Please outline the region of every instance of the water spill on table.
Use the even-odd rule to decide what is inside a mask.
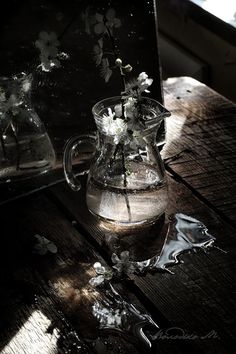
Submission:
[[[99,328],[105,330],[115,330],[126,335],[131,335],[135,337],[140,343],[140,345],[147,349],[152,347],[152,343],[148,337],[148,332],[156,333],[159,328],[158,324],[147,313],[143,313],[138,310],[133,304],[129,303],[123,299],[121,295],[115,290],[111,283],[109,283],[105,291],[105,297],[100,301],[95,302],[93,306],[93,314],[99,323]],[[144,331],[147,330],[147,333]]]
[[[168,271],[170,266],[177,265],[179,255],[185,251],[191,251],[199,248],[205,250],[213,245],[215,238],[208,231],[206,226],[200,221],[192,217],[179,213],[172,216],[168,221],[164,218],[155,230],[160,232],[151,241],[158,240],[154,247],[150,247],[154,253],[150,258],[139,258],[136,253],[132,253],[132,247],[123,249],[132,243],[129,238],[119,248],[119,244],[124,238],[118,235],[110,235],[105,241],[111,244],[111,266],[102,265],[98,260],[93,267],[89,261],[84,276],[75,273],[73,277],[71,271],[60,278],[55,280],[53,284],[53,294],[57,294],[63,309],[63,313],[57,313],[57,321],[51,321],[50,332],[56,325],[59,335],[57,345],[69,350],[76,348],[78,353],[86,353],[87,348],[94,349],[97,353],[106,354],[124,354],[129,352],[138,353],[147,353],[156,349],[158,334],[163,325],[160,318],[151,316],[144,308],[133,293],[127,290],[128,281],[124,284],[125,276],[130,281],[141,275],[145,276],[147,272],[158,272],[156,279],[162,276],[160,270]],[[37,300],[36,306],[47,315],[49,314],[47,306]],[[73,328],[63,315],[65,310],[72,323]],[[140,244],[144,245],[142,237],[138,241],[138,247],[140,250]],[[147,242],[144,247],[148,248],[152,244]],[[153,228],[149,235],[153,235]],[[77,269],[77,260],[74,265]],[[148,236],[148,231],[143,234]],[[77,336],[77,329],[80,336]]]
[[[160,253],[147,260],[140,262],[135,262],[137,265],[140,271],[148,270],[163,269],[168,270],[168,266],[179,263],[178,256],[182,253],[191,250],[196,250],[197,248],[204,249],[211,246],[215,240],[215,237],[208,233],[207,227],[200,221],[192,217],[185,215],[181,213],[177,213],[169,224],[169,227],[163,247]]]
[[[98,322],[100,331],[105,331],[114,330],[124,335],[132,334],[147,351],[152,348],[153,344],[152,340],[160,329],[159,324],[155,322],[149,314],[141,312],[132,304],[123,299],[115,289],[113,285],[122,280],[124,276],[142,275],[149,271],[153,272],[162,270],[172,272],[168,268],[179,263],[178,257],[185,251],[194,251],[197,249],[201,249],[205,250],[213,246],[215,239],[208,231],[207,227],[200,221],[190,216],[185,215],[180,212],[170,217],[162,235],[162,246],[158,248],[158,252],[153,256],[147,259],[141,260],[132,260],[132,250],[126,251],[123,250],[119,255],[112,253],[112,260],[114,264],[112,268],[114,276],[106,278],[106,269],[104,266],[101,273],[97,272],[99,278],[102,272],[104,281],[101,287],[98,287],[104,296],[101,301],[96,301],[92,307],[92,313]],[[112,242],[112,234],[106,241],[111,242],[113,251],[119,251],[119,238],[115,234]],[[96,284],[96,281],[90,283]]]

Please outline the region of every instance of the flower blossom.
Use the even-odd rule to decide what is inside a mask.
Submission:
[[[101,285],[104,281],[109,280],[111,280],[113,276],[113,272],[111,270],[107,269],[103,266],[102,266],[100,262],[96,262],[93,267],[94,267],[96,274],[99,274],[95,277],[91,278],[89,282],[91,284],[89,285],[96,286]]]
[[[127,125],[122,118],[115,118],[115,112],[112,112],[111,108],[109,106],[108,110],[108,114],[104,114],[103,117],[103,130],[106,134],[114,137],[114,143],[117,144],[119,143],[121,139],[125,136],[127,129]]]
[[[135,272],[135,268],[134,264],[135,263],[130,260],[129,251],[122,251],[119,258],[117,255],[118,254],[113,253],[111,259],[114,264],[116,264],[112,267],[117,270],[119,274],[124,274],[129,275],[134,273]]]
[[[40,53],[40,57],[42,70],[48,72],[50,71],[52,67],[60,67],[60,62],[57,58],[58,52],[58,48],[60,44],[60,43],[55,32],[46,33],[48,32],[44,31],[43,31],[39,33],[39,39],[35,41],[35,46],[39,49]]]
[[[126,86],[124,93],[123,91],[124,98],[126,97],[139,98],[142,93],[144,92],[149,93],[148,87],[153,83],[153,79],[147,77],[149,76],[144,72],[143,72],[139,74],[138,78],[127,83]]]
[[[54,243],[43,236],[37,234],[33,236],[37,239],[37,242],[34,247],[34,253],[41,255],[45,255],[48,252],[50,252],[54,254],[57,253],[57,247]]]
[[[144,72],[143,72],[141,73],[140,73],[137,79],[140,92],[141,94],[141,92],[145,92],[149,93],[150,91],[146,89],[153,84],[153,79],[147,77],[149,76]]]

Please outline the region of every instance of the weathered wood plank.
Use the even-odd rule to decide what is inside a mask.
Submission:
[[[167,95],[166,105],[173,113],[173,119],[168,120],[168,142],[164,152],[168,151],[164,157],[175,156],[177,152],[185,151],[178,158],[168,162],[168,170],[197,193],[198,198],[194,197],[188,188],[170,178],[170,201],[168,213],[184,212],[200,219],[208,225],[211,233],[217,237],[217,244],[229,251],[227,255],[216,250],[208,254],[187,255],[183,257],[185,263],[175,268],[175,276],[168,274],[156,274],[136,278],[132,290],[136,291],[149,308],[153,310],[156,320],[160,311],[170,326],[177,326],[189,333],[195,333],[200,336],[209,333],[213,328],[222,339],[194,340],[190,345],[192,352],[195,346],[203,352],[229,353],[233,336],[233,321],[235,310],[234,289],[235,276],[234,265],[235,245],[234,230],[208,207],[201,202],[201,198],[227,220],[234,220],[235,200],[231,189],[236,177],[233,171],[235,164],[232,154],[236,150],[233,135],[235,131],[235,106],[203,85],[189,81],[187,87],[180,78],[176,90],[184,97],[184,91],[187,98],[172,101],[171,94]],[[50,316],[50,308],[37,318],[32,317],[29,324],[35,327],[38,320],[43,323],[37,337],[48,344],[48,336],[44,333],[48,322],[43,315],[51,320],[55,316],[63,328],[63,316],[58,316],[57,308],[61,309],[82,338],[94,334],[91,318],[86,310],[92,302],[86,299],[77,304],[77,290],[82,288],[87,284],[92,263],[100,258],[91,245],[87,244],[77,230],[83,231],[108,262],[115,246],[118,253],[128,245],[130,252],[139,257],[142,244],[143,257],[147,258],[159,249],[162,240],[155,237],[154,228],[138,237],[122,237],[118,248],[119,240],[113,232],[105,231],[86,210],[84,203],[84,193],[72,193],[64,184],[52,188],[49,196],[60,202],[60,207],[71,219],[79,222],[75,229],[53,203],[46,198],[34,196],[1,208],[1,236],[4,240],[2,247],[8,258],[8,262],[2,264],[0,275],[2,287],[1,297],[6,319],[9,309],[9,327],[4,323],[3,328],[11,328],[7,333],[1,332],[1,342],[7,344],[17,333],[22,321],[26,324],[32,313],[32,293],[42,287],[46,293],[46,300],[56,308]],[[28,257],[31,245],[29,241],[34,233],[40,233],[54,241],[60,249],[56,257]],[[14,275],[16,271],[15,266],[23,271],[36,273],[42,283],[37,287],[29,282],[30,286],[21,286],[22,275]],[[19,293],[23,292],[23,308],[16,317],[20,319],[18,325],[13,316],[15,312],[14,301],[15,292]],[[163,353],[167,351],[173,353],[178,350],[176,342],[160,341]],[[211,102],[215,96],[217,105],[212,107]],[[96,351],[104,353],[104,347],[98,347]],[[18,345],[16,336],[11,348]],[[61,352],[66,351],[66,347],[63,343]],[[110,339],[113,346],[117,339]],[[9,300],[6,294],[10,294],[13,300]],[[67,328],[65,338],[71,331]],[[132,294],[128,291],[127,295],[133,299]],[[14,225],[11,221],[14,214]],[[24,307],[27,298],[29,303]]]
[[[27,254],[24,249],[26,245],[22,239],[20,233],[16,233],[16,239],[1,232],[1,243],[4,250],[4,254],[1,258],[1,270],[0,279],[1,283],[0,296],[0,351],[4,354],[47,353],[56,352],[62,354],[78,350],[83,354],[91,352],[87,346],[74,330],[72,326],[68,323],[64,315],[56,309],[55,304],[49,296],[48,290],[48,286],[35,270],[30,263],[31,254]],[[8,238],[8,244],[6,244],[5,236]],[[18,243],[23,243],[22,247]]]
[[[59,211],[55,205],[42,195],[33,195],[1,209],[2,222],[1,227],[1,234],[2,244],[7,256],[7,262],[2,264],[0,278],[3,285],[0,296],[2,309],[0,341],[5,354],[16,353],[29,353],[30,343],[35,340],[35,354],[40,352],[38,345],[44,340],[45,344],[43,353],[47,353],[56,348],[59,353],[73,352],[84,353],[78,350],[79,345],[87,347],[89,353],[97,352],[102,354],[111,353],[136,353],[147,352],[135,336],[120,336],[118,332],[111,333],[99,331],[97,321],[92,314],[92,307],[95,301],[99,299],[99,295],[95,290],[91,291],[88,282],[91,277],[95,275],[92,264],[96,261],[104,261],[64,215]],[[41,256],[32,254],[33,238],[34,234],[39,234],[48,238],[57,245],[58,253]],[[119,288],[125,299],[131,302],[141,310],[146,312],[145,308],[127,288],[121,284]],[[171,343],[164,344],[160,343],[161,352],[183,353]],[[49,328],[55,337],[48,335]],[[12,223],[12,215],[14,215],[14,223]],[[38,299],[35,304],[35,294]],[[20,297],[18,302],[14,299]],[[158,317],[157,310],[154,315]],[[68,322],[68,327],[64,324]]]
[[[5,311],[9,314],[1,317],[0,349],[2,354],[18,354],[33,353],[37,354],[42,353],[48,354],[54,352],[62,354],[71,352],[88,353],[92,353],[86,345],[78,336],[71,326],[66,321],[55,308],[47,294],[41,294],[33,304],[23,302],[19,304],[19,298],[14,301],[10,296],[4,303]],[[7,318],[8,323],[3,322]]]
[[[145,277],[136,277],[135,283],[143,294],[170,322],[172,326],[176,326],[189,333],[194,333],[201,337],[214,329],[221,339],[201,340],[195,341],[204,353],[205,348],[208,353],[227,353],[230,347],[230,338],[233,339],[232,329],[233,321],[232,313],[236,313],[233,284],[235,280],[235,272],[233,268],[236,246],[234,232],[230,225],[224,222],[210,209],[192,195],[191,191],[181,184],[169,177],[170,201],[168,209],[168,214],[183,212],[199,219],[207,225],[211,233],[217,237],[217,245],[229,251],[227,255],[217,250],[213,250],[208,254],[185,255],[183,258],[185,263],[174,268],[175,275],[165,274],[146,275]],[[56,199],[62,203],[63,208],[67,208],[69,217],[75,218],[103,249],[107,251],[109,257],[114,250],[114,244],[119,251],[124,249],[124,245],[129,244],[129,250],[131,254],[135,254],[136,243],[135,234],[132,242],[125,242],[124,236],[120,236],[120,248],[118,248],[117,234],[102,229],[99,223],[86,209],[83,192],[74,193],[64,183],[50,189]],[[139,246],[143,242],[145,257],[149,253],[149,257],[154,255],[154,250],[160,246],[160,240],[152,234],[153,230],[149,230],[146,234],[146,238],[139,240]]]
[[[182,178],[187,185],[194,189],[207,201],[218,210],[220,214],[235,223],[236,221],[236,162],[235,158],[236,154],[236,105],[222,96],[218,94],[206,86],[193,79],[192,78],[178,78],[168,79],[165,83],[165,105],[172,112],[172,116],[167,119],[167,142],[163,151],[163,157],[168,159],[180,153],[177,158],[167,161],[169,168]]]

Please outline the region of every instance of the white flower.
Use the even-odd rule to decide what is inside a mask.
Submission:
[[[33,236],[37,239],[37,242],[34,247],[34,253],[36,253],[40,255],[44,255],[48,252],[55,253],[57,253],[57,246],[52,242],[43,236],[37,234]]]
[[[108,107],[108,114],[104,113],[106,114],[103,114],[103,118],[106,119],[104,118],[109,118],[113,120],[114,120],[116,113],[115,115],[115,111],[114,113],[110,107]],[[103,121],[105,122],[104,119]]]
[[[148,93],[151,92],[146,89],[153,83],[153,79],[147,77],[149,76],[144,72],[141,72],[136,80],[132,80],[126,84],[125,90],[123,93],[124,97],[130,97],[137,98],[144,92]]]
[[[136,105],[137,101],[136,99],[132,97],[128,97],[127,101],[124,103],[125,111],[125,117],[127,118],[131,118],[132,120],[135,116],[136,110]]]
[[[148,76],[145,72],[141,72],[143,73],[140,73],[137,79],[137,80],[141,82],[141,81],[145,81],[148,77]]]
[[[50,71],[52,67],[60,67],[60,61],[56,58],[58,54],[58,48],[60,44],[60,42],[58,41],[56,33],[54,32],[47,33],[46,31],[43,31],[39,33],[39,39],[35,41],[35,46],[40,50],[40,54],[41,66],[43,71]]]
[[[107,280],[111,280],[113,276],[113,272],[109,269],[108,269],[103,266],[102,266],[100,262],[96,262],[93,267],[98,275],[98,276],[91,278],[89,282],[91,286],[97,286],[101,284],[105,281]]]
[[[47,56],[55,57],[58,53],[58,48],[57,48],[60,44],[60,42],[58,41],[56,33],[54,32],[47,33],[46,31],[43,31],[39,33],[39,38],[40,39],[36,40],[35,45],[41,52],[43,54]]]
[[[120,117],[122,117],[122,104],[118,104],[114,106],[115,116],[119,118]]]
[[[22,89],[23,93],[25,93],[29,92],[29,91],[31,87],[31,82],[30,78],[26,76],[27,77],[23,80],[22,85]]]
[[[153,79],[147,77],[149,76],[144,72],[143,72],[141,73],[140,73],[137,79],[139,87],[140,93],[142,92],[146,92],[148,93],[151,92],[146,89],[153,83]]]
[[[119,258],[114,252],[112,255],[111,259],[114,264],[116,264],[112,267],[117,270],[119,274],[128,274],[126,275],[132,274],[135,272],[135,268],[134,264],[130,259],[129,255],[129,251],[122,251]]]
[[[70,56],[69,54],[64,52],[60,52],[59,54],[58,52],[57,58],[61,60],[67,60],[71,57]]]
[[[112,112],[111,108],[109,106],[108,111],[108,115],[106,114],[103,115],[103,130],[107,135],[115,137],[114,138],[114,143],[117,144],[120,142],[125,135],[127,130],[127,125],[122,118],[116,118],[115,120],[115,112]]]

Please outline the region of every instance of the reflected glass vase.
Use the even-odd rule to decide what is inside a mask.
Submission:
[[[121,97],[112,97],[98,102],[92,109],[98,132],[97,137],[83,135],[74,137],[67,142],[64,153],[64,170],[67,181],[73,190],[80,190],[80,184],[72,170],[72,162],[74,154],[82,144],[92,144],[96,151],[88,172],[86,196],[87,206],[90,212],[104,221],[118,224],[126,227],[141,224],[149,224],[160,218],[165,211],[168,200],[167,185],[164,166],[156,142],[156,134],[164,118],[171,115],[163,106],[153,99],[143,97],[138,107],[139,123],[135,125],[135,129],[131,130],[128,116],[124,120],[115,118],[115,112],[122,110]]]
[[[0,77],[0,182],[11,181],[35,176],[47,172],[52,169],[55,163],[55,153],[51,142],[44,125],[34,109],[31,102],[31,94],[32,76],[22,73],[10,78],[4,77]]]

